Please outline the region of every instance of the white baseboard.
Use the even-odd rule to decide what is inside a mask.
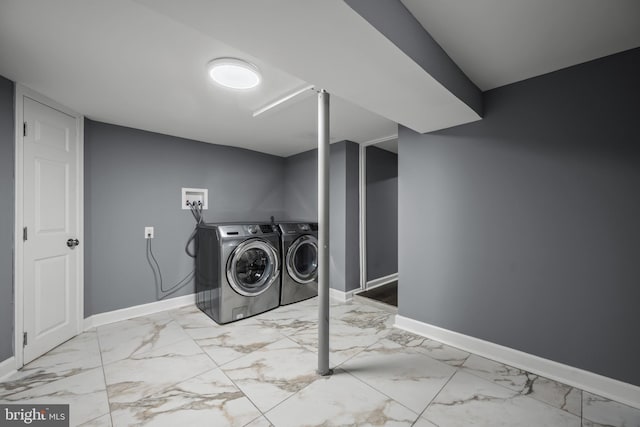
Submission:
[[[84,331],[88,330],[92,328],[115,322],[177,308],[195,304],[195,294],[182,296],[159,301],[112,311],[103,313],[96,314],[84,319]]]
[[[358,289],[344,292],[336,289],[330,288],[329,291],[329,297],[340,302],[348,302],[352,300],[354,294]]]
[[[496,344],[398,315],[396,314],[394,326],[401,329],[453,346],[468,352],[518,368],[618,402],[640,409],[640,387],[587,371]]]
[[[369,281],[367,281],[366,286],[366,290],[369,290],[374,288],[379,287],[384,285],[398,280],[398,272]]]
[[[17,372],[16,365],[16,361],[14,356],[11,357],[1,362],[0,363],[0,381],[1,381],[13,374]]]

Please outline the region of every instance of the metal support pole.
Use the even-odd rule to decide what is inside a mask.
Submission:
[[[329,154],[330,147],[329,142],[329,93],[321,89],[318,93],[318,221],[319,225],[318,234],[318,293],[319,297],[318,338],[318,374],[324,376],[330,375],[334,372],[329,368],[329,265],[330,261],[329,248]]]

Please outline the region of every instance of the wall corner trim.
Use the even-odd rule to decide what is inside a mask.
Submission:
[[[16,360],[14,356],[11,356],[0,363],[0,381],[4,380],[13,374],[17,372]]]
[[[84,319],[84,330],[86,331],[92,328],[120,321],[142,316],[148,315],[167,310],[179,308],[190,305],[195,305],[195,294],[182,296],[154,302],[130,307],[97,314]]]
[[[571,386],[624,404],[635,408],[640,409],[640,387],[584,370],[490,342],[408,318],[400,315],[396,315],[394,326],[401,329],[456,347],[465,351],[509,365]]]
[[[345,292],[332,288],[329,289],[329,297],[340,302],[348,302],[352,300],[355,292],[360,290],[359,288],[357,289]]]

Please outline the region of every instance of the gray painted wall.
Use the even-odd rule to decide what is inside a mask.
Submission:
[[[640,288],[640,196],[640,97],[640,49],[636,49],[487,92],[485,96],[485,120],[422,136],[402,127],[399,136],[399,273],[403,283],[399,290],[399,314],[640,386],[640,371],[637,367]]]
[[[331,145],[330,152],[330,280],[330,287],[343,291],[359,287],[358,216],[358,159],[359,153],[357,144],[349,141],[343,141]],[[294,220],[317,221],[317,150],[311,150],[285,159],[284,202],[285,220]]]
[[[345,169],[345,234],[344,238],[345,250],[345,290],[348,291],[360,288],[359,238],[359,145],[348,140],[346,144]]]
[[[366,222],[367,231],[366,235],[367,257],[367,281],[387,276],[398,272],[398,158],[397,154],[369,145],[366,149]]]
[[[345,291],[347,282],[346,269],[346,194],[346,142],[342,141],[331,145],[330,150],[330,287],[343,291]]]
[[[317,177],[318,161],[317,150],[311,150],[285,158],[284,187],[284,204],[285,220],[296,220],[316,222],[318,210],[317,183]],[[333,169],[333,164],[336,154],[333,143],[330,148],[330,168]],[[334,200],[330,198],[330,204],[332,207]],[[334,193],[330,187],[330,196]]]
[[[270,216],[282,217],[284,168],[283,158],[237,148],[209,144],[128,128],[85,120],[85,316],[155,301],[156,297],[153,276],[146,259],[145,226],[155,226],[153,250],[160,264],[167,286],[186,276],[193,267],[193,262],[184,252],[184,245],[195,224],[190,212],[180,209],[181,187],[207,188],[209,192],[209,210],[204,212],[205,220],[211,222],[253,220],[268,221]],[[192,283],[174,296],[193,293]]]
[[[482,93],[440,46],[399,0],[345,0],[346,3],[406,54],[457,97],[475,111],[478,115],[482,116]]]
[[[14,83],[0,76],[0,224],[0,362],[14,355],[13,348],[13,325],[14,321],[13,286],[13,271],[14,211],[15,207],[14,198]]]

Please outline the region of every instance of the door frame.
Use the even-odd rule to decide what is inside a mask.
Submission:
[[[15,120],[14,124],[15,132],[15,154],[14,195],[15,210],[14,215],[14,351],[16,369],[20,369],[24,364],[23,349],[23,340],[24,324],[23,320],[24,310],[24,286],[23,271],[24,265],[23,252],[24,248],[23,235],[23,205],[24,199],[23,188],[24,184],[23,167],[24,157],[22,147],[24,112],[24,97],[30,98],[49,107],[62,112],[75,118],[78,147],[76,161],[77,171],[76,175],[77,195],[76,215],[78,223],[78,238],[81,242],[80,247],[76,248],[78,259],[76,271],[77,278],[76,283],[77,288],[75,309],[77,313],[76,335],[83,331],[84,307],[84,177],[84,116],[36,92],[21,84],[15,83]]]
[[[359,144],[359,228],[360,272],[360,290],[367,290],[370,285],[377,286],[367,281],[367,256],[366,245],[367,241],[366,236],[366,174],[366,148],[376,144],[398,138],[398,134],[394,134],[388,136],[364,142]]]

